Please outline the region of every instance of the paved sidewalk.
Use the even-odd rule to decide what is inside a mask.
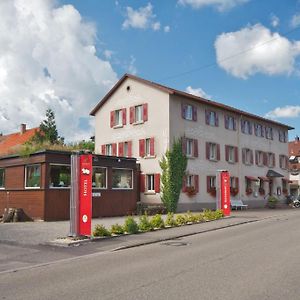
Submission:
[[[141,243],[145,243],[147,239],[152,243],[154,239],[161,239],[174,238],[179,235],[186,235],[195,234],[199,232],[241,224],[247,222],[256,221],[270,217],[274,217],[278,215],[300,213],[300,210],[294,209],[277,209],[275,210],[265,209],[253,210],[233,211],[230,218],[226,218],[216,221],[185,226],[141,234],[135,235],[128,235],[118,238],[122,240],[122,245],[124,241],[128,241],[128,246],[131,242],[136,243],[138,239]],[[13,223],[0,223],[0,243],[23,245],[37,245],[46,243],[54,240],[59,237],[66,237],[69,232],[69,221],[49,222],[39,222]],[[97,224],[102,224],[108,228],[113,224],[118,223],[123,225],[126,217],[112,217],[110,218],[101,218],[92,220],[92,229]],[[138,221],[138,216],[134,218]]]

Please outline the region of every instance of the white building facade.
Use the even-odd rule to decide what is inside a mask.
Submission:
[[[159,163],[167,149],[171,148],[174,140],[181,139],[184,151],[188,158],[188,163],[178,207],[179,210],[214,208],[216,200],[215,193],[216,171],[221,169],[229,171],[231,178],[231,197],[242,200],[251,207],[263,207],[266,203],[267,194],[275,195],[283,201],[288,190],[288,131],[291,127],[247,113],[225,105],[176,90],[151,82],[126,73],[92,111],[91,115],[95,116],[95,153],[122,157],[129,156],[138,158],[141,167],[140,186],[140,200],[145,203],[161,203],[160,196],[160,177],[161,171]]]

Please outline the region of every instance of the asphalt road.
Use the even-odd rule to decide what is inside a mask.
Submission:
[[[200,234],[175,240],[112,252],[94,253],[86,256],[73,258],[43,266],[0,274],[0,299],[134,299],[220,299],[224,300],[245,299],[300,299],[300,213],[293,213],[238,226]]]

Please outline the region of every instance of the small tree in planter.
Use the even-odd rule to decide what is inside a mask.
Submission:
[[[259,194],[261,195],[265,195],[265,190],[263,188],[259,188]]]
[[[247,188],[246,191],[246,195],[251,195],[253,192],[252,188]]]
[[[186,192],[189,197],[192,197],[197,194],[197,192],[195,188],[196,187],[191,186],[190,187],[186,187]]]
[[[277,205],[279,200],[274,196],[270,196],[268,199],[268,204],[267,202],[268,207],[273,209],[276,208]]]
[[[234,187],[230,187],[230,192],[232,196],[236,196],[238,193],[238,188]]]
[[[176,212],[178,202],[182,185],[183,177],[185,174],[187,163],[187,159],[183,152],[181,140],[180,139],[173,142],[172,150],[167,150],[165,154],[160,162],[160,166],[162,170],[161,183],[162,186],[161,191],[161,199],[166,208],[168,212]]]

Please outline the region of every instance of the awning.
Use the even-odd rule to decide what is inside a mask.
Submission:
[[[287,178],[282,178],[282,181],[284,181],[288,183],[293,183],[293,181]]]
[[[267,177],[259,176],[258,178],[263,181],[269,181],[271,180]]]
[[[272,178],[275,177],[283,177],[285,176],[273,170],[268,170],[267,175],[266,173],[266,177]]]
[[[245,176],[246,179],[252,181],[258,181],[258,178],[250,176]]]

